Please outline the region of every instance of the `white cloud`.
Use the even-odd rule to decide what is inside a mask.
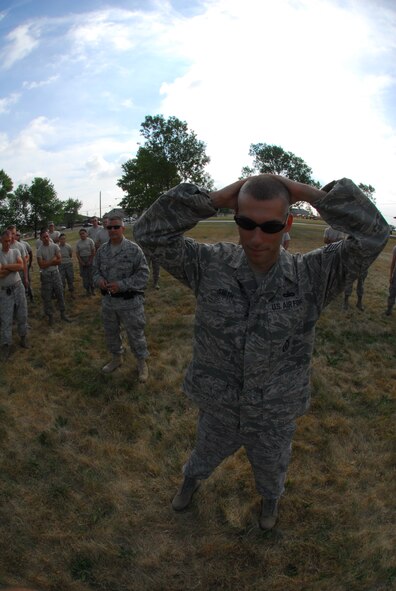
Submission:
[[[19,26],[9,33],[6,37],[8,44],[1,52],[0,57],[3,62],[3,66],[6,70],[10,68],[17,62],[28,56],[39,44],[38,38],[40,34],[40,28],[36,24],[30,23],[26,23]]]
[[[59,79],[59,74],[50,77],[45,80],[37,81],[30,81],[32,82],[24,81],[22,84],[23,87],[29,90],[43,87],[49,85],[53,83]]]
[[[108,177],[113,177],[120,174],[121,170],[119,165],[112,163],[105,159],[102,155],[97,154],[92,156],[86,161],[85,166],[90,173],[91,178],[102,179]]]
[[[14,104],[18,102],[20,95],[19,93],[13,93],[7,97],[3,98],[0,99],[0,114],[2,113],[6,113],[9,111],[9,107]]]
[[[323,181],[339,176],[351,176],[356,180],[381,186],[385,177],[389,186],[393,187],[392,181],[396,131],[389,126],[384,118],[383,95],[395,82],[391,76],[381,72],[363,71],[362,64],[373,61],[379,51],[389,56],[393,48],[380,38],[380,48],[376,43],[379,35],[363,12],[352,11],[327,0],[305,0],[298,3],[291,0],[261,1],[218,0],[209,3],[205,13],[172,30],[169,41],[177,51],[189,56],[191,65],[184,75],[161,87],[162,101],[161,112],[185,119],[200,138],[206,141],[211,160],[210,170],[218,186],[230,182],[240,174],[242,165],[249,164],[248,152],[250,143],[263,142],[278,144],[302,157],[313,169],[314,176]]]
[[[121,164],[136,153],[138,137],[136,130],[120,130],[105,126],[99,122],[96,127],[83,121],[77,121],[71,126],[58,120],[40,117],[33,120],[18,134],[11,138],[4,134],[0,134],[0,148],[1,166],[12,178],[15,186],[21,183],[30,183],[35,176],[48,177],[54,185],[60,199],[64,200],[71,196],[83,200],[83,211],[92,214],[99,214],[98,195],[102,191],[102,200],[106,207],[111,201],[112,207],[123,197],[123,192],[117,185],[117,181],[121,174]]]
[[[134,107],[134,104],[132,100],[130,99],[126,99],[121,102],[121,106],[125,108],[130,109]]]

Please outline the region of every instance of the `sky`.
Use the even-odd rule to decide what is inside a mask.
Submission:
[[[248,149],[252,143],[276,144],[300,157],[312,168],[314,178],[323,184],[343,176],[375,187],[377,205],[389,223],[396,223],[396,87],[396,1],[390,0],[139,0],[0,0],[0,166],[12,179],[15,187],[38,176],[50,179],[60,199],[80,198],[84,215],[100,215],[117,205],[124,194],[116,184],[122,173],[121,165],[135,156],[141,142],[140,127],[146,115],[175,116],[184,121],[206,145],[206,152],[211,160],[207,169],[218,189],[239,178],[243,166],[252,164]]]

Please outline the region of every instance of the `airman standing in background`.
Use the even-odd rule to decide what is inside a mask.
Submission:
[[[94,241],[96,247],[96,242],[99,234],[102,228],[99,224],[98,219],[97,217],[93,217],[92,220],[92,226],[88,228],[88,237]]]
[[[49,222],[48,226],[48,230],[50,238],[53,242],[57,244],[59,241],[60,233],[59,231],[55,229],[55,225],[54,222]]]
[[[93,261],[95,254],[95,242],[90,238],[88,238],[88,234],[86,228],[81,228],[79,232],[80,239],[76,244],[76,253],[80,268],[80,275],[83,282],[83,286],[86,291],[87,296],[94,295],[93,270]]]
[[[354,273],[349,273],[345,283],[344,294],[343,309],[348,311],[349,305],[349,299],[352,293],[354,281],[357,279],[357,284],[356,288],[357,296],[358,297],[356,306],[360,311],[364,311],[362,300],[364,293],[364,283],[368,274],[368,268],[363,268],[358,271],[357,277]],[[347,239],[347,235],[330,227],[325,229],[324,236],[324,243],[329,244],[341,241]]]
[[[62,283],[59,271],[59,266],[61,262],[61,253],[58,245],[53,242],[50,242],[50,238],[48,230],[44,229],[40,232],[40,238],[42,243],[37,252],[37,259],[40,270],[41,293],[44,311],[48,318],[49,325],[53,326],[53,315],[52,294],[54,293],[57,300],[62,320],[66,322],[72,322],[65,314],[65,306]]]
[[[61,255],[61,262],[59,266],[59,270],[64,291],[67,283],[68,289],[70,293],[71,298],[74,299],[74,280],[73,253],[72,247],[66,241],[66,235],[63,233],[61,233],[59,239],[59,247]]]
[[[109,234],[107,230],[108,217],[103,217],[102,224],[103,228],[102,226],[97,234],[96,238],[95,243],[96,250],[101,246],[109,241]]]
[[[16,239],[19,243],[23,245],[27,253],[27,269],[28,285],[26,286],[23,278],[22,277],[23,272],[21,272],[21,278],[24,284],[25,288],[26,296],[29,297],[31,303],[33,303],[34,299],[33,293],[31,285],[31,273],[33,262],[33,252],[32,248],[29,243],[21,238],[21,234],[17,229],[16,234]]]
[[[26,296],[23,284],[20,278],[19,272],[23,269],[23,262],[19,250],[10,248],[11,246],[12,236],[10,231],[6,230],[1,234],[0,267],[0,357],[3,361],[7,360],[10,354],[12,342],[12,329],[14,314],[15,313],[20,341],[21,346],[25,348],[29,348],[27,341],[27,307]]]
[[[106,344],[113,358],[101,369],[105,373],[110,373],[122,364],[122,357],[124,350],[122,346],[121,331],[122,325],[126,331],[131,349],[137,360],[139,382],[145,382],[148,377],[148,369],[146,360],[149,355],[144,330],[145,325],[144,302],[144,291],[146,287],[149,274],[149,270],[143,252],[138,245],[124,237],[125,228],[123,220],[118,217],[110,217],[107,229],[110,240],[98,249],[94,261],[94,284],[101,289],[102,297],[102,313]]]

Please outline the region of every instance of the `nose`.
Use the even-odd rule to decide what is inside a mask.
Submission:
[[[256,227],[252,232],[252,234],[250,242],[252,246],[259,246],[263,241],[265,237],[264,233],[262,231],[259,227]]]

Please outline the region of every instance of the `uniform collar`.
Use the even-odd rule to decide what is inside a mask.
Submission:
[[[294,261],[294,257],[285,249],[281,248],[280,256],[277,261],[269,271],[267,275],[268,279],[272,279],[276,278],[281,279],[284,277],[294,283],[297,283],[297,276]],[[236,270],[237,277],[241,280],[250,278],[254,274],[249,265],[246,256],[242,247],[236,250],[230,262],[230,266]]]

